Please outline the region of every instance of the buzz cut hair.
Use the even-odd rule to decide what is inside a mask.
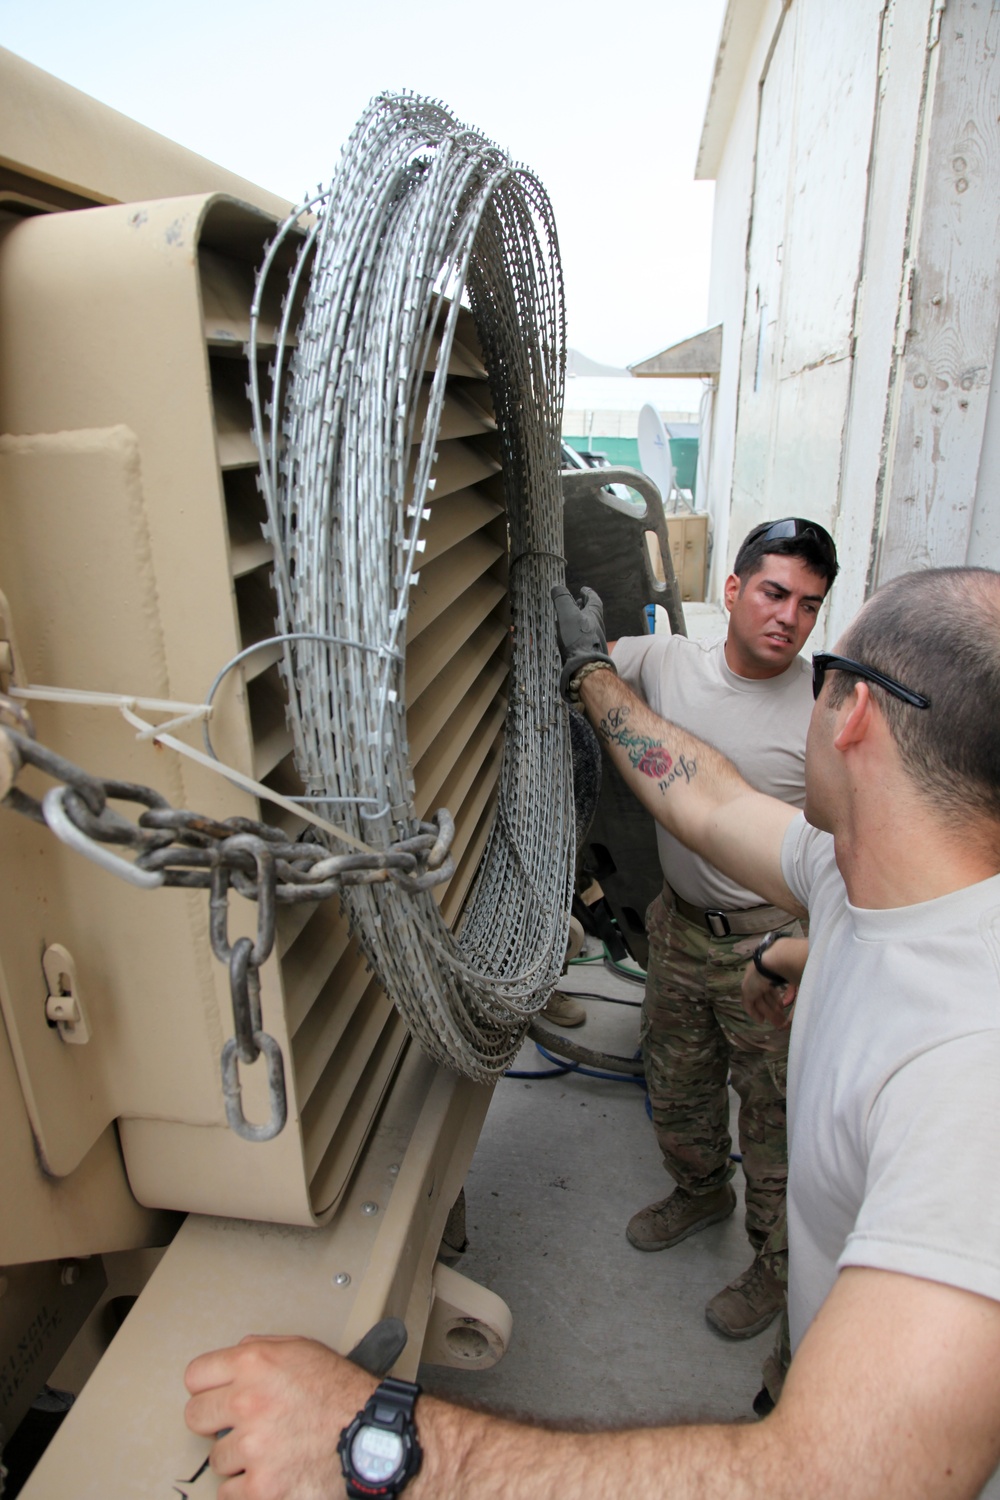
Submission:
[[[985,568],[949,567],[902,575],[881,587],[864,606],[839,643],[841,654],[877,669],[930,699],[929,710],[917,710],[869,682],[869,690],[883,715],[908,775],[943,807],[962,821],[985,816],[1000,823],[1000,573]],[[840,707],[860,679],[849,670],[838,670],[829,677],[829,706]]]

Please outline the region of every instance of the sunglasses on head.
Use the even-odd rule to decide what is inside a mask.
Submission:
[[[819,697],[827,671],[834,670],[844,670],[873,683],[900,700],[920,709],[929,709],[932,703],[927,697],[904,686],[894,679],[874,668],[846,657],[828,653],[814,653],[812,657],[812,683],[814,700]]]
[[[831,564],[836,562],[836,553],[833,541],[828,532],[816,522],[802,518],[791,517],[764,524],[759,531],[752,532],[746,541],[766,543],[772,541],[789,540],[801,537],[809,537],[815,542]]]

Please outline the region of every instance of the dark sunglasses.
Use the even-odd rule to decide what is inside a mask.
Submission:
[[[851,659],[831,653],[814,653],[812,657],[812,683],[814,700],[819,697],[827,670],[843,670],[870,681],[895,697],[919,709],[929,709],[932,703],[926,696],[911,690],[876,669]]]
[[[744,547],[751,541],[791,541],[796,537],[812,537],[832,568],[837,568],[837,549],[834,545],[834,538],[820,525],[819,520],[806,520],[801,516],[786,516],[785,520],[772,520],[753,530],[744,542]]]
[[[752,531],[746,541],[763,542],[782,540],[789,540],[799,537],[811,537],[824,553],[831,564],[836,564],[836,553],[833,540],[827,531],[816,522],[802,518],[792,517],[765,524],[759,529]]]

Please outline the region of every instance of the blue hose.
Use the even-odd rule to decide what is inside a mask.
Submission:
[[[530,1080],[557,1077],[571,1072],[608,1081],[631,1083],[645,1089],[644,1079],[627,1074],[620,1074],[589,1068],[577,1062],[563,1062],[539,1043],[535,1042],[536,1051],[548,1061],[556,1065],[553,1069],[540,1071],[523,1071],[507,1070],[503,1076],[509,1078]]]

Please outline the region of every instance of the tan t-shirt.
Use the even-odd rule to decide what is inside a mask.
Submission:
[[[613,660],[621,678],[657,713],[708,742],[728,757],[751,785],[800,809],[804,806],[806,734],[812,709],[811,668],[799,657],[779,676],[760,680],[743,678],[732,672],[725,661],[724,640],[694,641],[682,636],[623,637],[614,645]],[[763,898],[735,883],[656,825],[660,859],[666,883],[683,899],[704,909],[736,910],[762,904]]]

